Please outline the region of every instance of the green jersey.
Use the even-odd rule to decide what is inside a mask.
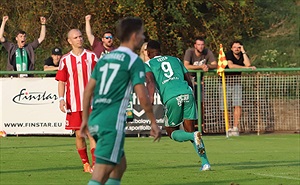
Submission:
[[[93,110],[90,118],[95,116],[100,113],[102,110],[106,109],[110,106],[120,106],[120,109],[124,110],[124,117],[126,112],[126,111],[133,87],[137,84],[145,84],[145,69],[143,61],[138,57],[138,55],[131,51],[129,48],[120,46],[119,48],[102,57],[97,63],[92,73],[91,78],[96,79],[96,86],[93,93]]]
[[[186,68],[184,67],[182,63],[178,58],[170,56],[157,56],[146,62],[145,69],[146,67],[146,72],[152,72],[154,76],[156,82],[156,86],[158,90],[163,103],[164,104],[170,99],[179,95],[186,94],[193,94],[192,90],[188,85],[187,81],[184,80],[184,74],[188,72]]]

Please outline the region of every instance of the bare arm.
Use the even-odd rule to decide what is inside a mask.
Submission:
[[[40,17],[41,25],[41,30],[40,35],[38,39],[39,44],[40,43],[45,39],[46,31],[46,18],[44,17]]]
[[[94,89],[96,85],[96,80],[92,78],[91,77],[86,87],[85,88],[83,96],[83,107],[82,118],[82,122],[80,130],[80,134],[82,137],[86,137],[86,133],[88,133],[88,121],[90,110],[91,104],[90,104],[93,94]]]
[[[196,70],[200,69],[203,70],[203,65],[198,66],[196,65],[191,65],[189,61],[184,61],[184,65],[186,69],[191,70]]]
[[[188,85],[192,88],[190,89],[193,89],[193,85],[191,79],[190,80],[190,75],[187,73],[185,73],[184,76],[184,80],[187,81]]]
[[[1,24],[0,31],[0,42],[5,42],[5,38],[3,37],[4,33],[4,31],[5,25],[7,21],[9,18],[8,16],[4,16]]]
[[[245,52],[243,55],[244,59],[244,63],[246,67],[250,67],[251,65],[250,59],[249,58],[247,54],[246,56]]]
[[[243,46],[244,45],[239,46],[241,47],[241,51],[243,55],[244,60],[244,64],[246,67],[250,67],[251,65],[250,59],[249,59],[248,55],[247,55],[245,50]]]
[[[87,15],[85,18],[86,22],[86,32],[88,39],[89,42],[92,47],[95,38],[93,34],[92,35],[91,27],[90,23],[91,15]]]
[[[216,61],[214,61],[209,64],[207,64],[208,68],[211,69],[217,69],[217,67],[218,65]]]
[[[58,67],[52,66],[44,65],[43,69],[44,67],[44,71],[57,71],[58,69]]]
[[[61,81],[58,81],[58,92],[59,98],[60,98],[64,97],[65,91],[65,82]],[[59,102],[60,100],[60,110],[65,113],[66,113],[65,106],[66,104],[64,99],[60,99]]]
[[[228,62],[228,67],[232,69],[241,68],[250,68],[254,70],[255,69],[257,68],[254,66],[243,66],[235,64],[230,60],[226,61]]]
[[[155,80],[152,72],[147,72],[146,75],[146,81],[148,93],[149,93],[149,98],[152,105],[154,101],[155,86],[156,86],[155,84]]]
[[[149,119],[151,123],[151,128],[150,135],[154,136],[154,141],[159,141],[161,137],[161,131],[158,126],[156,122],[156,119],[153,112],[152,105],[150,102],[147,91],[144,85],[145,84],[138,84],[134,86],[134,90],[138,97],[140,102],[140,104],[145,111],[147,116]]]
[[[199,65],[192,65],[188,62],[190,61],[184,61],[184,67],[185,65],[186,69],[191,70],[204,70],[202,71],[207,72],[209,69],[208,65],[205,64],[201,65],[197,66]]]

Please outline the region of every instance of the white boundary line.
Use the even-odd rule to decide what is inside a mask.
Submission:
[[[266,174],[256,173],[252,173],[255,175],[264,176],[271,177],[280,178],[292,180],[300,180],[300,178],[297,178],[285,176],[279,176]]]

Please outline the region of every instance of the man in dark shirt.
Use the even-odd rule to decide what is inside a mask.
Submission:
[[[60,48],[56,47],[52,49],[52,52],[51,57],[47,58],[44,62],[44,71],[56,71],[58,70],[59,62],[62,56],[62,50]],[[46,77],[54,77],[57,75],[55,74],[47,74]]]
[[[241,73],[242,72],[227,72],[226,74],[225,72],[227,82],[226,91],[227,95],[227,99],[228,105],[234,107],[234,113],[233,128],[229,128],[229,134],[232,136],[238,136],[239,134],[239,129],[238,129],[240,117],[241,117],[242,95]],[[228,68],[234,69],[239,68],[250,68],[254,70],[257,68],[255,66],[251,66],[251,63],[249,58],[242,44],[242,42],[238,41],[233,41],[231,45],[231,50],[226,53],[226,59],[228,62],[228,66],[225,67]],[[223,107],[223,100],[220,101],[222,109]],[[221,95],[221,100],[223,96],[221,88],[220,89]]]

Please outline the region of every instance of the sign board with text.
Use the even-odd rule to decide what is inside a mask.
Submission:
[[[69,130],[65,130],[65,119],[66,115],[60,111],[57,90],[57,81],[53,78],[0,78],[0,114],[1,118],[0,127],[0,131],[3,130],[9,135],[28,134],[46,134],[61,135],[72,134],[73,132]],[[126,129],[126,134],[149,134],[150,128],[150,123],[144,111],[140,105],[137,97],[134,92],[128,107],[128,112],[131,112],[131,118],[129,122],[127,122]],[[164,130],[164,111],[158,94],[155,94],[154,110],[159,126]]]
[[[65,114],[60,111],[57,92],[57,82],[52,78],[0,78],[1,94],[1,121],[0,130],[4,130],[8,134],[18,135],[19,134],[72,134],[71,130],[65,130]]]

